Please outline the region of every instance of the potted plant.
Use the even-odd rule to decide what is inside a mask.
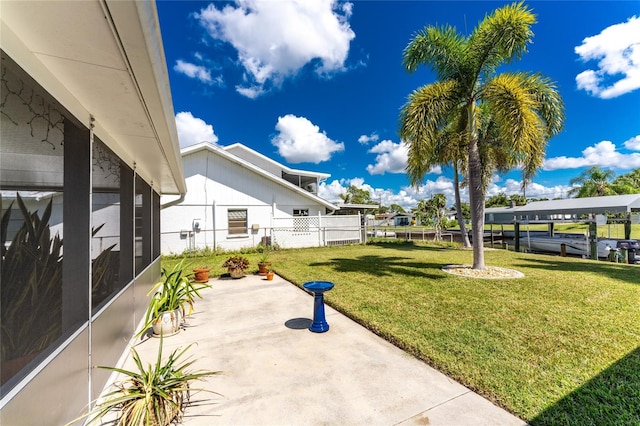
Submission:
[[[151,327],[155,336],[170,335],[175,334],[180,331],[180,326],[185,314],[184,305],[189,304],[189,315],[192,311],[195,297],[202,298],[200,291],[205,288],[209,287],[208,283],[199,283],[191,280],[191,275],[184,273],[183,265],[184,259],[169,271],[163,268],[162,273],[162,280],[155,284],[147,295],[152,295],[145,316],[144,328],[135,336],[141,335]]]
[[[222,266],[227,268],[228,272],[231,277],[236,279],[244,277],[244,271],[248,268],[249,264],[248,259],[242,256],[233,256],[226,259]]]
[[[269,257],[268,253],[263,253],[258,262],[259,274],[263,276],[267,275],[269,267],[271,266],[271,262],[269,262]]]
[[[273,270],[269,269],[266,274],[266,279],[270,281],[273,280],[274,274]]]
[[[194,277],[194,281],[198,283],[204,283],[208,282],[209,278],[210,268],[206,266],[200,266],[193,269]]]
[[[194,381],[219,373],[212,371],[188,371],[194,360],[179,360],[191,346],[182,349],[178,348],[173,351],[166,360],[162,361],[162,342],[160,342],[157,359],[154,364],[149,363],[146,369],[137,351],[132,347],[132,357],[135,364],[135,369],[127,370],[119,368],[102,366],[98,367],[120,373],[125,378],[113,384],[114,390],[104,395],[91,411],[80,418],[89,417],[88,424],[101,419],[109,413],[115,411],[118,418],[114,424],[132,426],[157,425],[163,426],[180,422],[186,408],[190,402],[191,385]]]

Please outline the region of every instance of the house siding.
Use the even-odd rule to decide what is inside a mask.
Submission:
[[[310,217],[325,213],[326,206],[313,203],[310,199],[292,188],[267,178],[236,162],[204,149],[183,155],[183,162],[188,190],[184,201],[178,205],[162,210],[162,249],[164,254],[177,254],[189,249],[218,248],[226,250],[233,250],[255,246],[263,242],[263,237],[267,237],[272,226],[272,218],[293,217],[293,209],[308,209]],[[248,233],[243,235],[229,235],[227,228],[227,213],[229,209],[247,209]],[[200,225],[200,231],[195,233],[193,224],[196,220]],[[259,229],[252,231],[252,225],[257,225]]]

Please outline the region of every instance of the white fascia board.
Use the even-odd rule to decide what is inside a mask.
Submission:
[[[325,180],[332,175],[325,173],[294,169],[280,163],[238,142],[227,146],[221,147],[223,150],[228,151],[237,148],[241,149],[246,152],[262,160],[269,162],[289,174],[296,174],[304,176],[312,177],[316,177],[321,181]]]
[[[142,103],[146,109],[150,123],[154,131],[157,147],[166,161],[171,176],[175,184],[175,190],[162,191],[166,194],[186,194],[186,186],[180,152],[168,74],[155,1],[138,1],[126,2],[119,0],[104,0],[116,31],[115,37],[120,40],[134,80],[138,88]],[[138,158],[137,163],[144,163],[144,159]],[[141,43],[146,48],[140,49]]]

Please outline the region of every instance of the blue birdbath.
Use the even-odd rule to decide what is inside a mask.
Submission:
[[[335,285],[331,282],[325,281],[313,281],[311,282],[307,282],[303,284],[303,288],[307,291],[314,294],[314,309],[313,322],[309,329],[310,331],[320,333],[325,332],[329,330],[329,325],[325,319],[324,300],[324,293],[332,289]]]

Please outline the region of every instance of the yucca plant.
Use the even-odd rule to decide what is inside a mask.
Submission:
[[[189,305],[189,315],[193,310],[193,304],[196,297],[202,298],[200,291],[211,286],[207,283],[197,282],[193,281],[191,273],[185,273],[183,266],[185,259],[184,259],[169,271],[163,268],[162,273],[162,280],[155,284],[148,293],[147,295],[151,297],[145,316],[145,321],[142,329],[136,337],[141,335],[159,319],[163,313],[179,310],[183,312],[185,305]]]
[[[173,351],[166,360],[162,360],[162,339],[158,351],[156,362],[145,366],[136,350],[132,347],[132,356],[135,366],[134,370],[102,366],[97,367],[119,373],[124,376],[123,380],[117,382],[112,385],[115,389],[103,396],[93,409],[83,417],[89,417],[88,425],[104,417],[111,412],[115,412],[117,417],[116,424],[120,426],[132,426],[167,425],[180,422],[190,401],[190,394],[192,390],[215,392],[203,389],[191,389],[191,383],[220,372],[203,370],[191,371],[187,370],[196,360],[180,359],[192,345],[182,349],[178,348]]]
[[[116,268],[112,265],[114,257],[113,250],[117,244],[113,244],[101,252],[92,262],[92,308],[96,307],[106,299],[115,289],[116,282],[117,277],[116,272]],[[92,238],[103,228],[103,224],[92,230]]]

